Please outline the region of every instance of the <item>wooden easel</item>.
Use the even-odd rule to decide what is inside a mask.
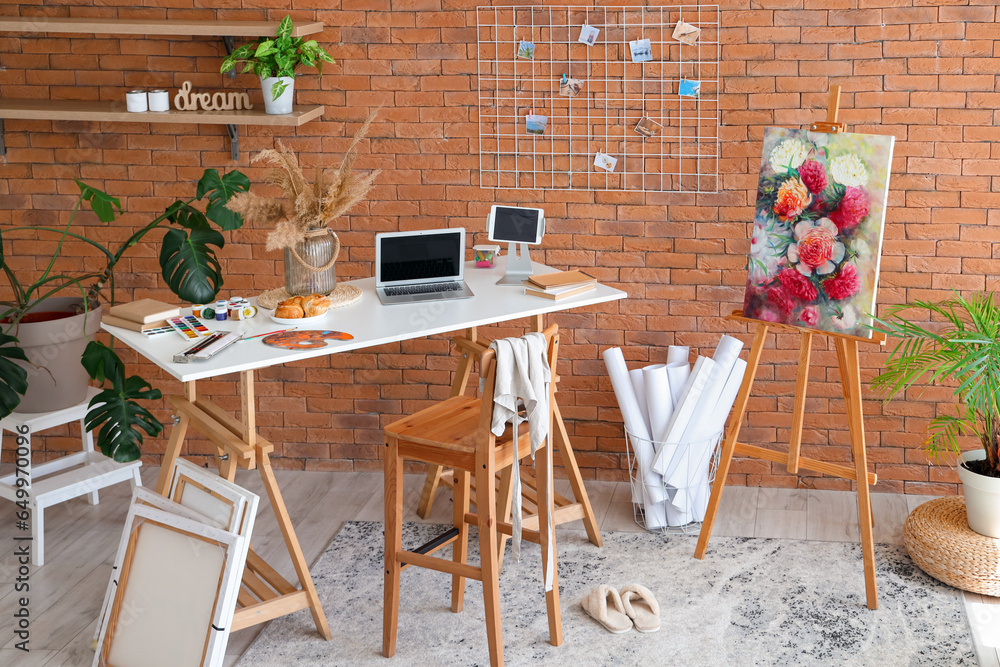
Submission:
[[[297,586],[288,581],[250,548],[231,630],[235,632],[304,609],[309,609],[319,634],[328,641],[332,635],[269,460],[274,446],[257,433],[255,421],[254,371],[242,371],[240,375],[241,421],[213,403],[196,395],[195,381],[184,383],[185,396],[172,395],[167,398],[179,416],[171,432],[156,486],[157,493],[163,495],[167,492],[175,462],[179,456],[189,425],[215,443],[218,455],[219,475],[233,482],[237,466],[258,470],[271,504],[299,582]]]
[[[788,325],[764,322],[742,316],[742,311],[735,311],[727,319],[753,325],[756,329],[748,359],[746,372],[730,418],[709,503],[695,552],[696,559],[704,558],[733,455],[737,455],[786,464],[789,474],[797,474],[800,468],[855,481],[857,485],[860,536],[862,545],[868,609],[878,609],[878,599],[874,560],[873,519],[869,485],[877,482],[876,474],[868,472],[863,418],[858,343],[886,344],[885,334],[875,334],[870,338],[812,330]],[[737,441],[760,358],[768,334],[771,329],[798,332],[801,338],[789,450],[787,454]],[[833,339],[837,354],[846,408],[854,467],[828,463],[800,456],[809,369],[813,336],[826,336]],[[838,121],[840,86],[832,86],[827,121],[811,124],[812,131],[831,133],[843,132],[844,125]]]
[[[570,499],[553,492],[554,506],[554,525],[582,519],[590,542],[599,547],[603,544],[592,507],[590,503],[559,407],[555,401],[552,435],[553,444],[566,469],[574,498]],[[488,345],[480,341],[475,328],[469,328],[464,336],[452,339],[458,350],[462,354],[451,389],[451,396],[458,396],[465,393],[474,362],[488,349]],[[418,515],[427,519],[439,485],[452,486],[452,471],[444,469],[440,466],[431,466],[427,474],[418,507]],[[503,521],[510,521],[512,502],[511,468],[507,467],[498,475],[497,506],[497,515]],[[521,471],[524,506],[530,512],[535,505],[536,489],[534,477],[528,471]],[[541,315],[531,316],[531,330],[541,332],[545,326]],[[498,537],[501,562],[508,535],[502,535]],[[526,521],[525,527],[534,526],[533,518]]]

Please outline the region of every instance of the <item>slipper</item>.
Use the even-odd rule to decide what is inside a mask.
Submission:
[[[628,584],[621,589],[620,595],[625,613],[633,621],[635,629],[641,632],[654,632],[660,629],[660,615],[659,606],[652,592],[644,586],[637,584]]]
[[[621,597],[617,590],[607,585],[602,584],[591,590],[588,595],[581,602],[583,609],[609,631],[618,634],[627,632],[632,629],[633,624],[626,614]]]

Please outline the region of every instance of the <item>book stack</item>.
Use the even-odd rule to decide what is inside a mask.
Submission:
[[[166,319],[180,315],[180,308],[152,299],[147,298],[111,307],[102,318],[102,322],[109,325],[149,334],[160,330],[173,331]]]
[[[537,275],[524,281],[525,294],[554,300],[558,300],[596,290],[597,284],[596,278],[578,270],[573,270]]]

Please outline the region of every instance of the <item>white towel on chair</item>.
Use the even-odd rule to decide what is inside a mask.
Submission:
[[[493,417],[491,428],[494,435],[501,436],[510,422],[513,426],[514,463],[512,473],[512,556],[519,562],[522,527],[522,509],[518,446],[518,432],[521,419],[518,412],[519,403],[524,405],[529,428],[530,451],[532,458],[549,435],[549,384],[552,380],[552,370],[548,365],[546,340],[543,334],[534,332],[521,337],[494,340],[489,347],[496,352],[496,363]],[[539,498],[539,513],[542,517],[541,506],[546,508],[544,529],[548,532],[548,550],[544,556],[547,562],[545,584],[545,591],[552,590],[554,581],[553,518],[547,511],[549,507],[548,499]],[[548,470],[537,472],[549,479],[549,494],[551,490],[552,471]]]

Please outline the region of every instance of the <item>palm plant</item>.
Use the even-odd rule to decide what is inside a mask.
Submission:
[[[947,452],[960,453],[959,435],[975,435],[987,454],[984,461],[967,461],[966,466],[981,474],[1000,477],[1000,304],[995,301],[993,293],[983,293],[967,298],[956,292],[953,298],[937,303],[918,301],[909,305],[897,305],[889,308],[884,319],[876,319],[874,329],[900,339],[886,363],[885,370],[872,381],[873,388],[890,401],[914,385],[950,380],[955,382],[956,414],[939,414],[928,424],[926,449],[934,459]],[[920,309],[945,321],[931,329],[909,320],[899,314],[908,309]]]

